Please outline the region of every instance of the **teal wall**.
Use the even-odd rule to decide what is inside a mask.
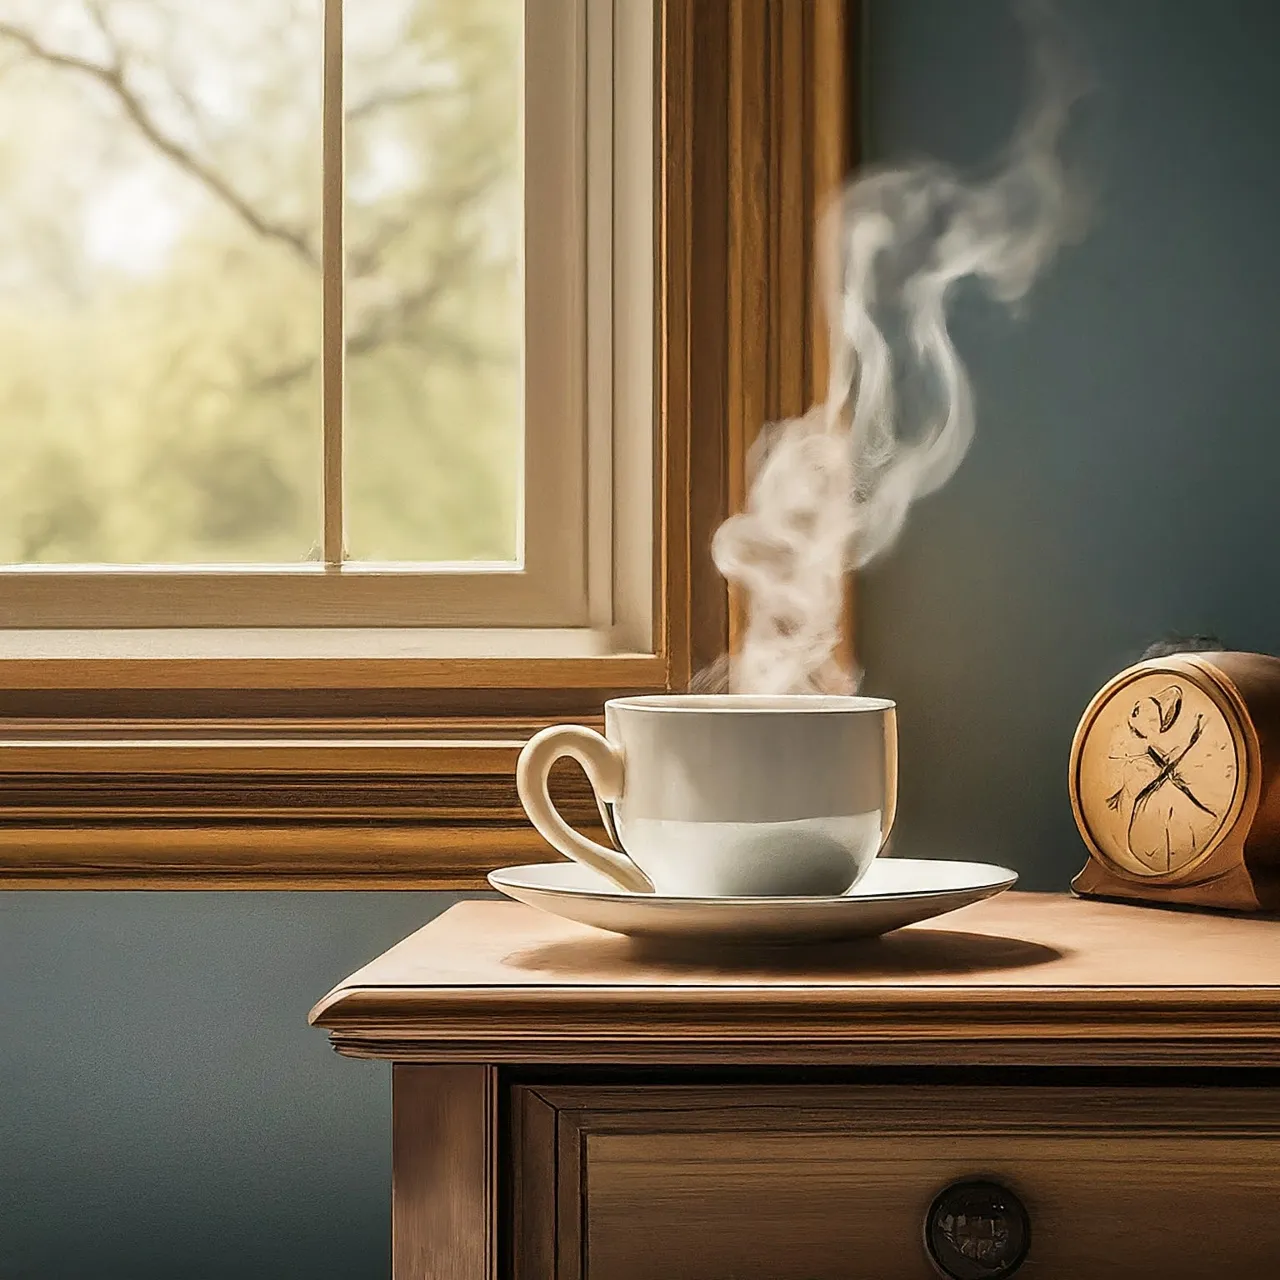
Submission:
[[[1059,6],[1089,57],[1097,87],[1073,140],[1096,194],[1096,222],[1087,241],[1063,255],[1017,322],[962,294],[955,328],[976,387],[979,426],[972,451],[949,487],[916,507],[898,550],[869,573],[860,594],[862,652],[871,689],[899,700],[902,736],[899,853],[1005,861],[1035,888],[1062,889],[1084,859],[1068,805],[1065,778],[1070,739],[1084,705],[1102,682],[1165,632],[1214,631],[1235,648],[1280,651],[1280,367],[1276,316],[1280,289],[1280,5],[1270,0],[1062,0]],[[880,0],[873,5],[869,128],[873,156],[936,154],[961,163],[981,160],[1003,139],[1018,108],[1021,70],[1017,35],[1004,0]]]
[[[1280,294],[1280,78],[1273,74],[1280,8],[1269,0],[1065,0],[1091,52],[1100,87],[1080,140],[1099,185],[1100,219],[1088,243],[1063,260],[1019,325],[965,304],[959,330],[980,398],[978,441],[952,486],[917,509],[901,548],[870,575],[862,590],[863,644],[872,682],[903,705],[901,852],[1005,859],[1039,887],[1063,887],[1080,858],[1062,785],[1067,747],[1078,712],[1096,685],[1164,629],[1216,628],[1238,646],[1280,650],[1277,298]],[[338,1059],[305,1023],[307,1008],[336,980],[440,911],[452,899],[432,894],[70,894],[0,894],[0,1276],[5,1280],[197,1280],[219,1277],[375,1280],[387,1274],[389,1069]],[[872,141],[877,151],[979,158],[1001,136],[1018,101],[1018,50],[1003,3],[992,0],[877,0],[872,55]]]
[[[286,1280],[383,1280],[389,1272],[390,1066],[338,1058],[324,1034],[305,1025],[308,1009],[330,986],[454,902],[454,895],[422,893],[39,893],[0,893],[0,1280]]]

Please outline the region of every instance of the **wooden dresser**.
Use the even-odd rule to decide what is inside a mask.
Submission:
[[[393,1251],[395,1280],[919,1280],[1016,1276],[1060,1280],[1265,1280],[1280,1276],[1280,920],[1226,918],[1013,893],[876,941],[819,950],[701,956],[660,953],[505,902],[460,903],[341,984],[310,1015],[345,1055],[393,1060]]]

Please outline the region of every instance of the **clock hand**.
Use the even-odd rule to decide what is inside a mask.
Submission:
[[[1179,790],[1199,809],[1210,816],[1217,817],[1216,812],[1205,805],[1197,798],[1190,787],[1180,775],[1175,772],[1170,777],[1170,782]]]
[[[1203,718],[1198,715],[1195,727],[1190,736],[1186,745],[1177,755],[1164,758],[1160,773],[1150,782],[1144,786],[1135,799],[1135,809],[1145,804],[1150,797],[1172,774],[1203,733]]]
[[[1146,755],[1154,761],[1162,770],[1162,778],[1166,776],[1168,781],[1179,790],[1198,808],[1211,816],[1217,816],[1215,812],[1202,803],[1194,793],[1189,785],[1167,758],[1162,755],[1155,747],[1147,746]],[[1118,797],[1112,807],[1118,807]],[[1110,805],[1112,798],[1108,798]],[[1167,770],[1167,776],[1163,771]]]
[[[1165,758],[1159,774],[1138,792],[1131,810],[1126,837],[1131,853],[1133,850],[1133,830],[1140,815],[1153,794],[1174,774],[1176,767],[1186,756],[1202,735],[1204,726],[1202,716],[1197,716],[1195,726],[1185,746],[1177,755]]]

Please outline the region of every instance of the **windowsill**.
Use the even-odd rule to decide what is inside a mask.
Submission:
[[[605,632],[555,629],[502,630],[310,628],[306,629],[262,629],[0,630],[0,690],[249,689],[289,690],[392,689],[639,689],[664,687],[667,663],[655,653],[611,652]]]
[[[617,658],[642,660],[647,654],[613,652],[607,632],[582,628],[333,628],[220,628],[0,629],[0,661],[212,660],[477,659]]]

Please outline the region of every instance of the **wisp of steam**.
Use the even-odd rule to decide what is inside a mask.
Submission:
[[[830,342],[830,378],[826,399],[802,417],[770,425],[754,445],[746,509],[721,525],[711,547],[717,568],[744,596],[746,620],[738,654],[701,678],[699,686],[754,693],[847,692],[857,687],[859,673],[843,670],[836,657],[847,574],[880,556],[896,541],[912,503],[942,487],[958,469],[974,433],[974,405],[969,378],[948,331],[947,303],[957,283],[971,276],[1006,308],[1020,301],[1062,244],[1081,226],[1080,208],[1059,152],[1064,131],[1082,86],[1044,3],[1027,3],[1018,10],[1029,39],[1032,98],[994,174],[970,180],[943,164],[929,161],[868,171],[852,182],[825,215],[819,233]]]

